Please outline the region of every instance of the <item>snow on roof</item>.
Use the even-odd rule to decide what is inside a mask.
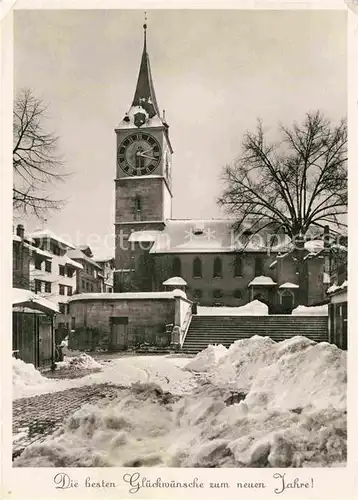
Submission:
[[[82,264],[79,263],[72,259],[66,254],[58,259],[58,261],[60,264],[69,266],[74,267],[78,269],[83,269],[83,268]]]
[[[168,279],[162,283],[165,286],[186,286],[187,284],[187,283],[182,277],[176,276],[177,277],[172,277]]]
[[[87,256],[83,251],[78,248],[72,250],[69,250],[67,253],[68,258],[72,261],[76,259],[82,260],[89,263],[95,267],[99,269],[102,269],[100,265],[93,259]]]
[[[130,234],[128,241],[131,242],[154,242],[160,232],[160,231],[153,230],[155,231],[146,230],[142,231],[135,231]]]
[[[42,309],[49,312],[58,312],[58,306],[54,303],[40,296],[29,290],[22,289],[16,288],[12,288],[12,305],[19,305],[23,304],[28,306],[31,304],[38,305]]]
[[[161,118],[156,114],[153,117],[149,118],[148,112],[141,106],[132,106],[127,113],[125,118],[117,125],[116,130],[131,129],[139,129],[134,123],[134,114],[140,113],[145,116],[146,120],[143,124],[146,128],[149,127],[163,127],[164,124]]]
[[[50,239],[68,248],[74,249],[75,247],[71,244],[61,237],[57,236],[52,230],[48,229],[40,229],[42,230],[37,230],[33,233],[30,236],[34,239],[40,239],[45,238]]]
[[[186,298],[185,292],[181,290],[175,289],[176,290],[165,292],[134,292],[112,293],[84,293],[70,296],[68,301],[71,302],[81,300],[132,300],[139,299],[137,300],[146,299],[172,299],[175,297],[180,296]]]
[[[299,288],[299,285],[289,282],[286,282],[284,283],[278,287],[281,288],[286,288],[286,289],[290,288],[292,289]]]
[[[52,259],[53,257],[54,256],[50,253],[46,251],[34,246],[27,243],[24,243],[24,246],[34,252],[48,259]]]
[[[348,288],[348,282],[346,279],[341,285],[337,285],[336,283],[330,286],[326,291],[327,294],[331,294],[345,289]]]
[[[278,261],[276,258],[269,266],[270,269],[276,266],[276,265]]]
[[[223,252],[228,253],[233,253],[241,251],[249,252],[260,251],[264,252],[267,248],[267,236],[269,232],[269,228],[265,229],[259,234],[246,236],[243,234],[249,226],[243,225],[240,233],[236,233],[233,228],[234,223],[234,219],[210,219],[206,220],[184,219],[169,219],[165,221],[165,229],[159,233],[149,253],[216,253]]]
[[[21,242],[22,240],[23,239],[19,236],[15,234],[13,234],[12,237],[13,241],[17,241]]]
[[[277,284],[272,280],[272,278],[271,277],[263,276],[257,276],[259,277],[255,277],[248,285],[249,286],[272,286]]]

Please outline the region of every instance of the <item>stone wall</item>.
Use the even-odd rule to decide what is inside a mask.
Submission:
[[[151,344],[164,343],[163,338],[159,339],[165,333],[165,324],[173,324],[175,319],[175,298],[171,299],[92,299],[75,300],[70,302],[70,315],[74,318],[75,327],[69,338],[69,347],[75,349],[114,349],[112,318],[128,318],[128,324],[125,328],[125,335],[126,349],[145,342]],[[170,337],[167,342],[170,343]]]

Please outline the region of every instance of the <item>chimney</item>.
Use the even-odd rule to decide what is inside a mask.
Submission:
[[[18,224],[20,225],[17,225],[16,232],[17,236],[21,237],[21,239],[24,239],[24,226],[22,224]]]

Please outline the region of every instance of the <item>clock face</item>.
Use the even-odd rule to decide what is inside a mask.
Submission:
[[[117,158],[117,162],[121,169],[130,176],[141,175],[147,175],[153,172],[157,167],[161,159],[161,148],[159,142],[154,137],[149,134],[140,132],[135,132],[124,139],[118,147]]]

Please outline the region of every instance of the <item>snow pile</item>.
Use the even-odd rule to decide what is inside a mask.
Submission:
[[[15,399],[21,397],[26,397],[30,389],[34,388],[41,390],[42,386],[48,381],[45,377],[44,378],[38,370],[36,370],[33,364],[26,363],[22,360],[13,358],[12,361],[12,370],[13,388],[13,392]]]
[[[188,370],[199,372],[205,372],[207,371],[217,364],[217,363],[222,356],[226,355],[227,351],[226,347],[220,344],[221,345],[210,345],[205,349],[197,354],[185,367]]]
[[[55,367],[61,370],[66,369],[66,370],[70,369],[75,370],[98,369],[102,369],[102,365],[93,359],[92,357],[85,353],[81,353],[80,355],[70,357],[66,356],[65,357],[63,362],[58,362]]]
[[[123,389],[118,399],[85,406],[71,416],[62,429],[40,444],[29,446],[15,462],[15,466],[67,467],[86,466],[96,467],[105,466],[137,467],[141,466],[182,467],[307,467],[344,465],[346,458],[346,353],[335,346],[325,343],[318,344],[300,336],[277,344],[266,338],[255,337],[235,343],[207,372],[209,379],[204,379],[180,398],[163,391],[163,384],[147,382]],[[228,382],[239,388],[246,388],[247,394],[245,399],[235,403],[230,397],[231,391]],[[159,365],[153,359],[148,362],[148,371],[152,374]],[[166,367],[160,376],[170,372]]]
[[[264,316],[268,315],[268,306],[259,300],[255,300],[243,306],[237,307],[216,307],[198,306],[197,311],[197,316],[251,316],[253,315]]]
[[[297,315],[309,316],[313,315],[314,316],[328,316],[328,304],[324,304],[326,305],[316,306],[305,306],[301,305],[292,310],[292,315],[298,316]]]

